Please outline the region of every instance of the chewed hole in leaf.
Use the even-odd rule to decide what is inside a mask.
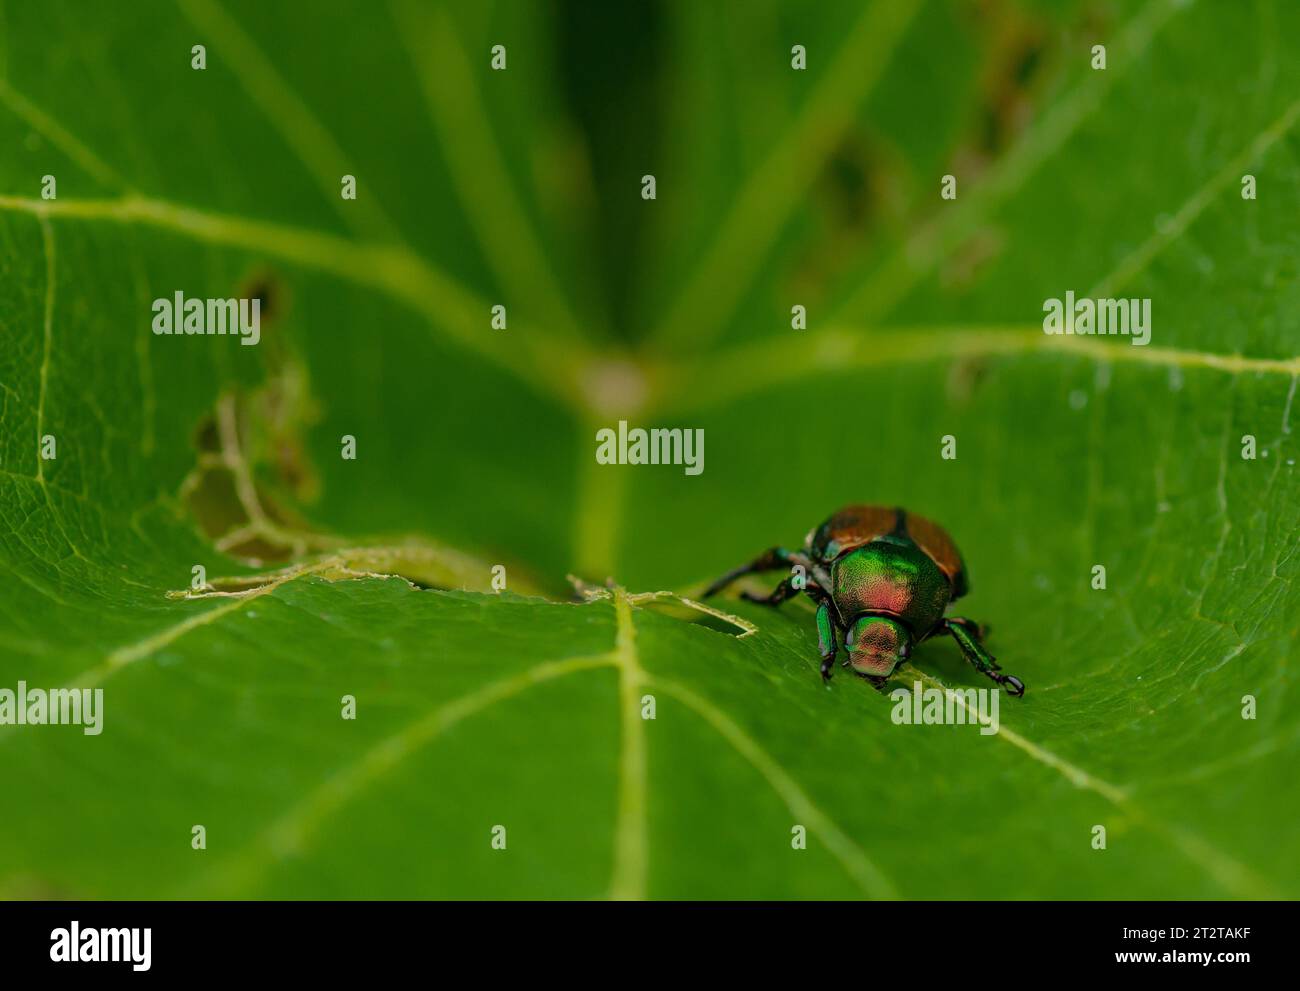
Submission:
[[[220,397],[213,412],[202,419],[193,432],[197,465],[181,485],[181,500],[194,517],[199,529],[219,550],[253,565],[283,562],[335,543],[316,533],[293,507],[310,502],[319,494],[319,478],[306,456],[301,433],[316,414],[302,366],[294,361],[283,361],[279,370],[261,388],[249,393],[230,392]]]
[[[989,359],[984,356],[969,356],[954,361],[947,372],[946,391],[949,398],[955,405],[965,405],[969,403],[977,391],[987,379],[989,370]]]
[[[216,421],[215,415],[208,415],[203,418],[195,429],[193,442],[200,455],[209,454],[219,454],[221,449],[221,443]]]
[[[214,540],[247,523],[247,516],[240,505],[231,471],[218,464],[212,464],[195,470],[182,489],[182,497],[185,505],[194,518],[204,536]]]
[[[719,632],[740,638],[758,632],[758,627],[743,618],[673,592],[651,592],[628,595],[628,600],[634,605],[684,621],[698,624]]]
[[[288,307],[288,292],[282,280],[271,269],[261,269],[244,283],[238,294],[240,298],[255,299],[259,301],[260,317],[263,331],[269,323],[279,322]]]
[[[402,580],[416,590],[491,592],[492,566],[487,562],[457,550],[422,539],[411,540],[383,545],[352,547],[336,546],[328,553],[271,572],[210,578],[203,590],[179,589],[168,593],[169,598],[199,598],[213,596],[238,596],[263,592],[300,577],[315,576],[330,581],[373,578]],[[522,569],[513,569],[509,590],[522,595],[537,595],[538,587]]]
[[[1032,119],[1034,105],[1040,84],[1047,74],[1048,58],[1046,28],[1031,16],[1017,15],[999,25],[998,34],[990,39],[982,73],[982,97],[976,117],[976,129],[969,143],[957,150],[956,157],[985,161],[1001,155]]]
[[[878,167],[872,156],[870,147],[865,138],[851,133],[837,147],[824,169],[821,188],[824,195],[827,213],[840,227],[859,230],[869,225],[879,205]]]

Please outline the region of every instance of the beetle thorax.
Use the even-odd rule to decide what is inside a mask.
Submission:
[[[923,638],[941,619],[950,597],[950,587],[947,579],[934,562],[910,541],[876,540],[841,555],[832,564],[832,588],[836,606],[843,620],[848,622],[864,614],[892,617],[902,622],[917,639]]]

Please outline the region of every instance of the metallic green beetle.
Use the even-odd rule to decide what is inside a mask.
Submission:
[[[970,619],[944,616],[948,604],[966,594],[969,587],[965,565],[952,538],[937,524],[899,508],[858,505],[841,509],[808,535],[803,552],[790,552],[777,546],[715,581],[703,595],[707,598],[745,574],[781,569],[802,570],[784,579],[768,597],[743,594],[743,598],[776,607],[803,589],[816,603],[822,677],[829,680],[841,639],[848,654],[844,663],[879,687],[898,665],[907,660],[915,643],[946,632],[954,638],[969,663],[1017,697],[1024,694],[1024,684],[1016,677],[1000,673],[1000,667],[982,643],[987,631]]]

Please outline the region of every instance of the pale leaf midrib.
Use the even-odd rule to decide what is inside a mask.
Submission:
[[[640,665],[631,606],[625,591],[619,587],[613,594],[617,625],[616,644],[612,657],[620,673],[618,691],[620,735],[619,785],[614,843],[614,863],[609,890],[611,900],[642,900],[646,897],[648,872],[647,777],[646,733],[644,720],[640,716],[640,690],[645,681],[645,674]]]

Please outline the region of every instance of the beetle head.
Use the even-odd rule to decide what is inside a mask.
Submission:
[[[852,668],[860,674],[882,677],[889,675],[897,665],[908,658],[912,645],[912,637],[907,628],[893,618],[877,616],[861,616],[853,623],[845,642]]]

